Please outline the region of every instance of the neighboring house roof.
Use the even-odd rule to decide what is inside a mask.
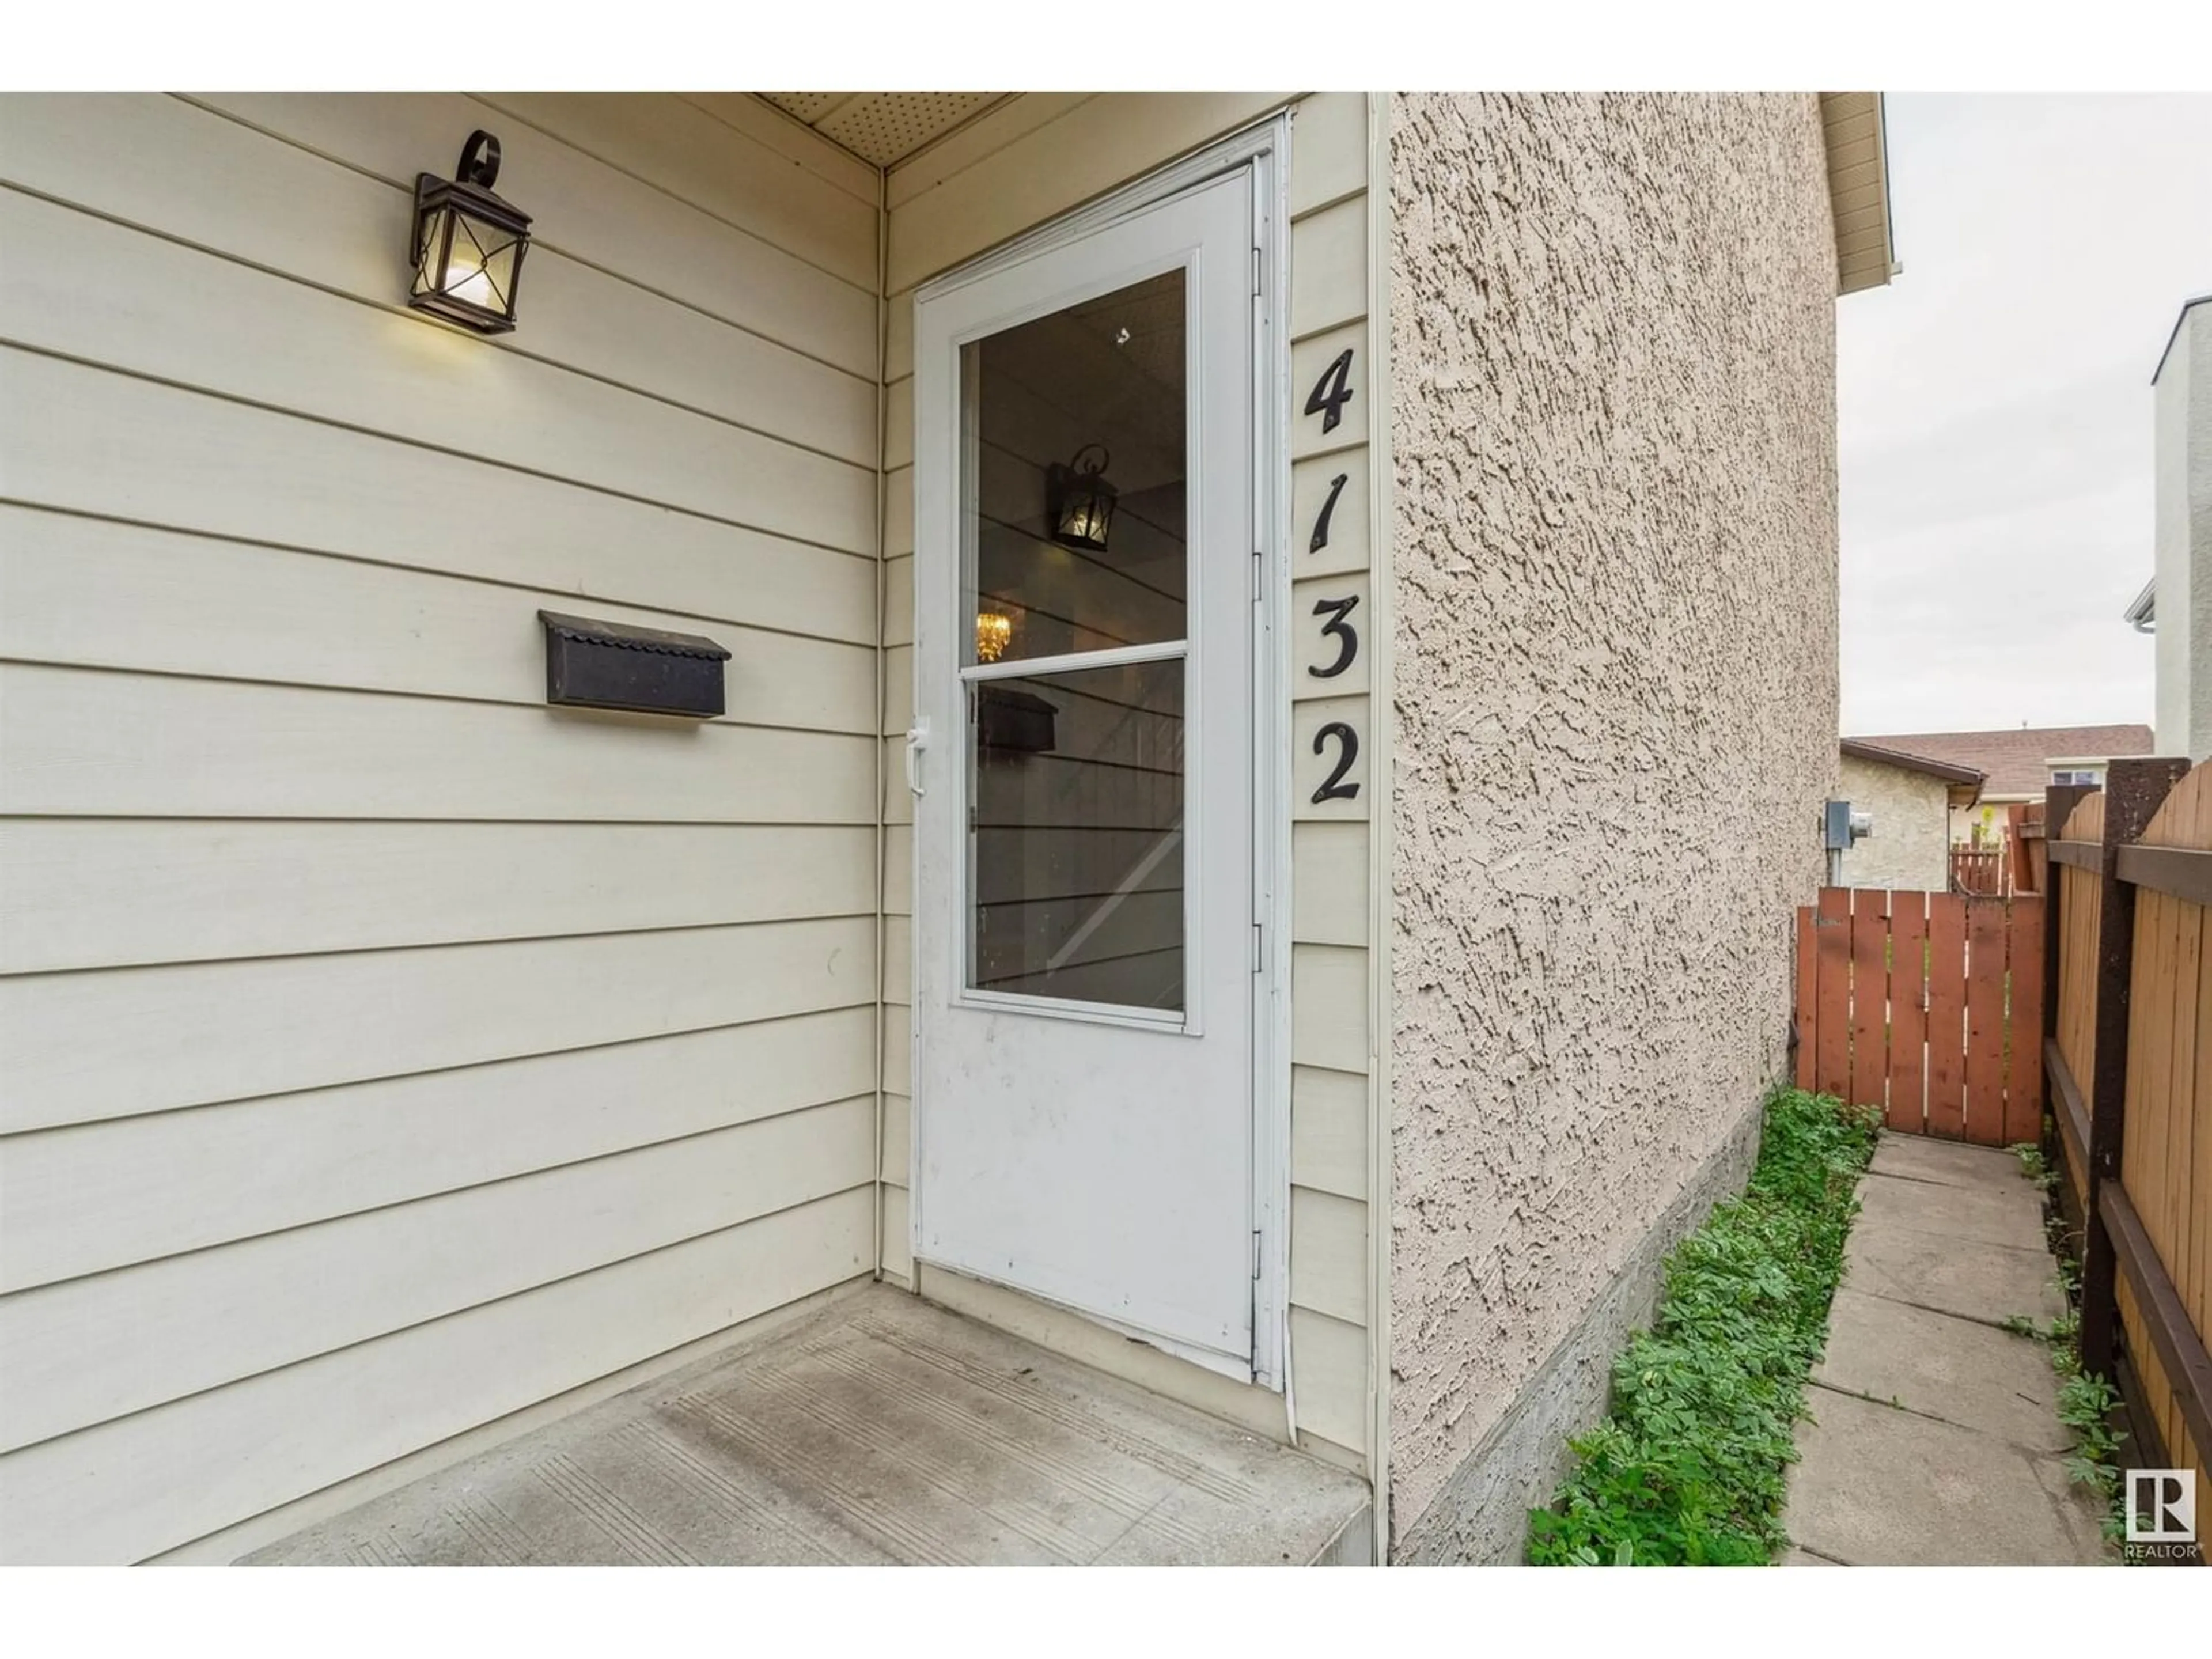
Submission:
[[[2100,757],[2149,754],[2154,744],[2151,727],[2144,724],[2124,724],[2057,728],[2025,728],[1979,732],[1881,735],[1846,740],[1979,769],[1984,774],[1984,793],[1994,797],[2040,797],[2050,781],[2047,762],[2055,757]]]
[[[1947,783],[1947,805],[1952,809],[1972,807],[1979,799],[1985,775],[1978,768],[1917,755],[1848,737],[1839,740],[1843,755],[1865,762],[1926,775]]]
[[[2156,581],[2154,576],[2124,611],[2123,619],[2131,624],[2139,632],[2149,633],[2154,630]]]
[[[1838,265],[1838,290],[1840,295],[1886,284],[1903,269],[1896,263],[1889,201],[1883,95],[1877,92],[1838,92],[1820,94]]]
[[[1912,753],[1863,739],[1845,738],[1839,742],[1842,753],[1861,759],[1920,772],[1952,782],[1980,785],[1987,775],[1979,768]]]

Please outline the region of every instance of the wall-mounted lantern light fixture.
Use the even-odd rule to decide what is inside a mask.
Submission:
[[[460,155],[454,180],[444,180],[427,173],[417,176],[412,251],[415,275],[409,301],[411,307],[479,331],[495,334],[514,329],[520,269],[529,242],[530,217],[491,191],[500,169],[501,150],[497,138],[481,130],[472,132]]]
[[[1110,454],[1102,445],[1091,444],[1077,452],[1072,465],[1052,464],[1048,471],[1048,497],[1054,540],[1079,551],[1105,552],[1118,489],[1103,476]]]

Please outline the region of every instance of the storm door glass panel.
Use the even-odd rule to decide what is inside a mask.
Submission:
[[[969,990],[1176,1013],[1185,1010],[1184,744],[1188,586],[1186,271],[1179,268],[974,342],[963,349],[963,427],[968,437],[962,504],[965,688],[967,715]]]
[[[1177,659],[981,683],[969,689],[974,775],[970,813],[975,928],[972,988],[1171,1011],[1183,1008],[1183,662]]]
[[[1012,660],[1183,639],[1187,633],[1185,494],[1187,447],[1185,272],[1181,268],[977,341],[964,349],[973,475],[965,509],[977,628],[966,661]]]

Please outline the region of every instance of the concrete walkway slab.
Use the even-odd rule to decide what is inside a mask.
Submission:
[[[1921,1136],[1885,1133],[1880,1141],[1870,1168],[1875,1173],[1946,1185],[2010,1191],[2024,1179],[2018,1158],[2009,1152]]]
[[[1997,1326],[2012,1317],[2026,1316],[2046,1326],[2063,1314],[2066,1306],[2057,1284],[2054,1261],[2045,1248],[2023,1249],[1959,1239],[1893,1224],[1873,1224],[1863,1216],[1848,1239],[1844,1284],[1857,1291]]]
[[[995,1564],[1252,1565],[1363,1563],[1372,1557],[1368,1486],[1358,1478],[890,1288],[878,1288],[393,1492],[249,1556],[255,1564]]]
[[[1871,1173],[1860,1183],[1861,1225],[1902,1226],[1954,1239],[2034,1250],[2045,1247],[2037,1188],[2016,1176],[2014,1191],[1987,1188],[1948,1185]]]
[[[2033,1454],[2003,1439],[1816,1386],[1808,1395],[1812,1419],[1799,1425],[1800,1462],[1793,1472],[1786,1528],[1800,1547],[1849,1565],[2095,1565],[2104,1559],[2095,1505],[2069,1484],[2063,1458]]]
[[[1838,1291],[1832,1305],[1827,1355],[1813,1373],[1813,1381],[1828,1388],[1902,1406],[1912,1411],[2002,1438],[2031,1451],[2063,1455],[2071,1437],[2057,1419],[2057,1386],[2044,1344],[1984,1325],[1845,1288]]]
[[[2065,1459],[2071,1438],[2057,1418],[2057,1383],[2045,1345],[1996,1328],[2003,1318],[2025,1313],[2047,1322],[2064,1310],[2043,1235],[2041,1195],[2008,1154],[1885,1134],[1859,1190],[1862,1206],[1847,1243],[1845,1282],[1832,1303],[1827,1342],[1799,1429],[1783,1526],[1794,1545],[1784,1565],[2095,1565],[2108,1562],[2097,1501],[2067,1479]]]

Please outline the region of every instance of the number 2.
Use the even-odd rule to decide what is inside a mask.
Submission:
[[[1328,739],[1334,736],[1340,741],[1340,755],[1334,769],[1310,799],[1316,805],[1331,799],[1355,799],[1361,787],[1357,783],[1345,783],[1341,781],[1356,761],[1359,748],[1358,736],[1350,726],[1337,720],[1323,725],[1316,733],[1311,750],[1317,756],[1324,753]]]

